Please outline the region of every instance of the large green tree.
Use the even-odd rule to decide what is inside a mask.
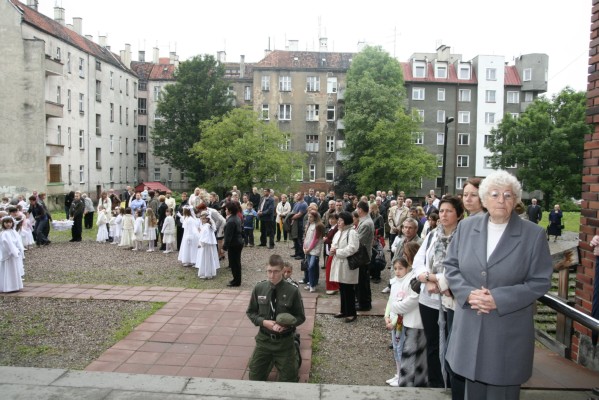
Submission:
[[[229,188],[235,185],[246,190],[257,184],[285,191],[292,184],[293,178],[297,170],[303,168],[305,155],[301,153],[285,150],[287,139],[286,135],[273,124],[260,120],[257,113],[248,108],[238,108],[231,111],[222,117],[216,117],[201,123],[202,137],[198,143],[194,146],[191,153],[205,168],[206,185],[215,189]]]
[[[196,180],[203,180],[203,167],[199,160],[190,152],[193,145],[200,140],[202,133],[200,122],[216,116],[222,116],[232,108],[230,99],[227,93],[228,83],[223,79],[224,73],[224,66],[216,61],[214,57],[209,55],[194,57],[179,64],[175,74],[175,83],[165,86],[158,104],[157,111],[161,118],[156,120],[152,132],[152,138],[156,155],[163,158],[172,166],[189,174]]]
[[[367,47],[353,58],[347,77],[347,88],[345,94],[345,112],[343,116],[345,127],[345,144],[344,153],[347,158],[343,161],[344,177],[349,183],[349,187],[361,193],[368,193],[378,188],[388,187],[390,183],[405,190],[413,186],[413,178],[410,173],[399,173],[399,169],[423,172],[418,178],[435,176],[436,170],[428,168],[434,161],[434,156],[422,151],[418,146],[414,145],[412,138],[413,133],[421,130],[419,122],[407,122],[411,117],[405,114],[406,100],[403,75],[400,63],[379,47]],[[391,168],[399,160],[402,168]],[[402,155],[400,159],[398,150]]]
[[[584,135],[591,132],[590,126],[585,123],[586,97],[585,92],[576,92],[570,88],[565,88],[550,99],[538,98],[521,114],[516,119],[507,113],[497,128],[492,130],[488,147],[493,153],[491,160],[493,168],[506,168],[517,165],[516,175],[523,184],[523,188],[528,191],[541,190],[544,194],[544,204],[547,209],[552,208],[554,199],[564,197],[580,197],[582,180]]]

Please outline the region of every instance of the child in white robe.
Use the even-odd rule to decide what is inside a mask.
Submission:
[[[161,233],[163,233],[162,240],[166,247],[163,253],[167,254],[172,252],[174,244],[176,241],[176,228],[175,221],[172,215],[173,211],[170,207],[165,212],[166,216],[163,224]]]
[[[201,225],[199,229],[198,239],[199,243],[197,251],[196,264],[196,268],[198,268],[198,276],[202,279],[212,279],[216,274],[219,267],[219,260],[217,246],[217,242],[215,234],[215,224],[212,220],[208,211],[203,211],[200,216]]]
[[[147,252],[153,252],[155,248],[156,234],[157,220],[155,215],[152,209],[148,208],[146,211],[145,221],[144,240],[148,241],[148,248]]]
[[[134,220],[131,214],[131,208],[127,207],[123,216],[122,221],[122,233],[121,240],[119,246],[129,248],[133,247],[134,243],[133,228],[134,230]]]
[[[104,243],[108,240],[108,234],[107,225],[108,221],[107,218],[106,211],[102,205],[98,205],[98,213],[96,225],[97,225],[98,229],[96,240],[97,242]]]
[[[24,250],[28,250],[32,248],[35,243],[32,233],[33,229],[33,224],[32,219],[29,212],[25,212],[25,217],[22,223],[22,227],[20,233],[22,239],[23,247],[24,245]]]
[[[135,213],[134,228],[133,227],[134,243],[134,248],[131,250],[135,251],[142,250],[143,242],[143,225],[144,221],[142,216],[142,212],[139,208]]]
[[[0,233],[0,293],[20,291],[23,287],[22,278],[20,277],[24,274],[23,267],[23,253],[24,249],[22,244],[22,240],[18,232],[13,228],[14,220],[9,216],[5,216],[0,221],[1,228]]]
[[[119,244],[122,235],[123,221],[123,216],[121,212],[122,209],[118,208],[114,210],[115,216],[115,228],[114,239],[113,244]]]
[[[109,224],[109,237],[113,238],[113,239],[112,243],[116,243],[117,241],[116,237],[115,239],[116,227],[116,217],[114,213],[112,213],[109,219],[108,226]]]
[[[198,238],[196,233],[197,229],[197,221],[191,207],[185,207],[183,210],[183,214],[181,221],[184,231],[178,256],[178,260],[186,267],[195,265],[197,254]]]

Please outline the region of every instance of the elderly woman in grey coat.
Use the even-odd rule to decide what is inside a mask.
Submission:
[[[445,275],[456,302],[454,320],[446,358],[453,372],[465,378],[465,399],[495,398],[500,399],[519,399],[520,385],[529,379],[532,373],[534,346],[533,306],[536,300],[547,292],[551,284],[552,262],[544,230],[536,224],[521,219],[514,210],[521,198],[522,189],[516,178],[504,171],[495,171],[485,178],[479,187],[479,195],[488,212],[480,216],[468,218],[459,225],[444,261]]]
[[[338,226],[338,231],[333,238],[329,256],[334,257],[332,261],[330,275],[330,281],[335,282],[339,282],[340,292],[340,312],[333,317],[338,318],[345,318],[345,322],[351,322],[355,321],[357,317],[355,301],[355,291],[354,286],[358,284],[359,276],[359,269],[350,270],[347,258],[357,252],[359,248],[359,239],[358,234],[353,225],[353,218],[351,213],[344,211],[339,213]]]

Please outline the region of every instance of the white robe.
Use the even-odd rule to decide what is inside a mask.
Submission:
[[[104,242],[109,239],[108,238],[108,231],[106,227],[107,219],[107,217],[105,211],[100,211],[98,215],[96,226],[97,224],[98,228],[98,229],[96,241],[99,242]]]
[[[175,221],[172,216],[167,216],[163,222],[162,231],[161,231],[163,235],[162,242],[166,244],[167,243],[176,243],[176,230]]]
[[[207,278],[216,276],[216,270],[220,267],[217,246],[217,241],[215,235],[215,228],[210,224],[201,224],[198,235],[199,246],[197,250],[196,265],[195,265],[198,270],[198,276]]]
[[[23,250],[22,241],[19,234],[13,229],[0,231],[0,292],[11,292],[21,290],[23,285],[21,276],[24,274],[23,267]]]
[[[152,241],[156,240],[156,226],[150,226],[149,219],[147,216],[145,219],[145,221],[144,240],[152,240]]]
[[[119,246],[128,247],[132,247],[134,238],[133,233],[134,223],[133,216],[129,214],[125,214],[122,219],[122,227],[123,227],[121,239]]]
[[[182,221],[182,225],[184,232],[178,257],[178,260],[184,264],[195,264],[197,255],[198,237],[196,233],[198,224],[198,220],[193,217],[184,217]]]
[[[134,222],[133,236],[135,241],[143,241],[143,222],[144,222],[142,217],[137,217]]]

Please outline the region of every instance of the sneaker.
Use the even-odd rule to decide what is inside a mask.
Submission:
[[[337,293],[337,291],[333,290],[330,290],[326,291],[326,294],[329,295],[336,295]]]
[[[311,292],[309,293],[314,293],[316,292],[316,288],[314,287],[310,287],[309,291]]]
[[[381,292],[382,293],[390,293],[390,289],[388,286],[384,288]]]
[[[389,384],[389,386],[394,387],[399,387],[399,382],[400,381],[397,380],[393,381],[387,384]]]
[[[302,279],[298,281],[299,284],[303,284],[306,283],[306,281],[305,283],[303,279]]]
[[[308,285],[307,285],[303,288],[306,290],[310,290],[312,288]]]
[[[396,382],[398,381],[399,377],[397,374],[395,376],[387,380],[386,381],[387,384],[390,384],[395,381]]]

